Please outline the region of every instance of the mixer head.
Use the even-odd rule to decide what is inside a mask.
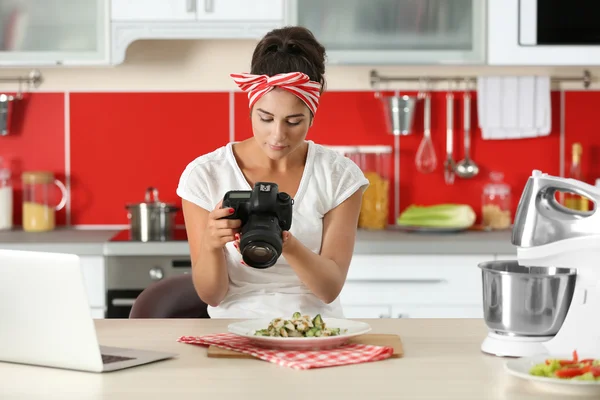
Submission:
[[[523,191],[516,213],[512,235],[512,243],[517,246],[523,248],[547,245],[569,239],[593,236],[598,236],[598,247],[600,243],[600,189],[584,182],[573,179],[553,176],[534,170],[528,180]],[[594,204],[594,210],[584,212],[570,209],[562,205],[555,199],[558,192],[571,192],[590,199]]]

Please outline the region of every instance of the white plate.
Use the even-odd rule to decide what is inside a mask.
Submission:
[[[537,356],[508,360],[505,364],[505,368],[508,373],[514,376],[530,381],[530,383],[539,389],[547,392],[574,395],[592,395],[596,396],[600,395],[600,381],[583,381],[535,376],[529,374],[530,368],[539,363],[544,363],[546,359],[550,358],[555,359],[572,359],[572,355],[558,356],[539,355]],[[593,358],[591,357],[580,357],[581,359],[586,358]]]
[[[255,319],[233,323],[228,326],[228,331],[235,334],[249,338],[254,345],[269,348],[287,350],[315,350],[339,347],[347,343],[351,338],[368,333],[372,328],[366,323],[347,319],[323,318],[327,327],[336,328],[347,331],[337,336],[321,337],[277,337],[255,336],[254,331],[262,329],[266,329],[271,321],[271,319]]]

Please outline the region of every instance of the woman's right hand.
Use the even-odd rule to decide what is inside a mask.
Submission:
[[[212,250],[222,249],[227,243],[236,240],[236,234],[238,233],[241,226],[241,220],[237,219],[225,219],[223,218],[233,214],[234,209],[230,208],[221,208],[222,200],[208,216],[204,243]]]

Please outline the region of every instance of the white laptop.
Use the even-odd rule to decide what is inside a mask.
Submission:
[[[0,250],[0,361],[94,372],[105,372],[123,369],[173,357],[177,354],[99,346],[80,267],[79,257],[75,255],[54,253],[10,250]]]

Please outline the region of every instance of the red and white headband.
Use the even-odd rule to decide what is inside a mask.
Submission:
[[[250,108],[265,94],[277,87],[292,93],[302,100],[308,107],[314,116],[318,106],[321,88],[321,84],[311,80],[305,73],[298,72],[278,74],[270,77],[266,75],[257,75],[245,73],[237,74],[229,74],[242,91],[248,92],[249,104]]]

